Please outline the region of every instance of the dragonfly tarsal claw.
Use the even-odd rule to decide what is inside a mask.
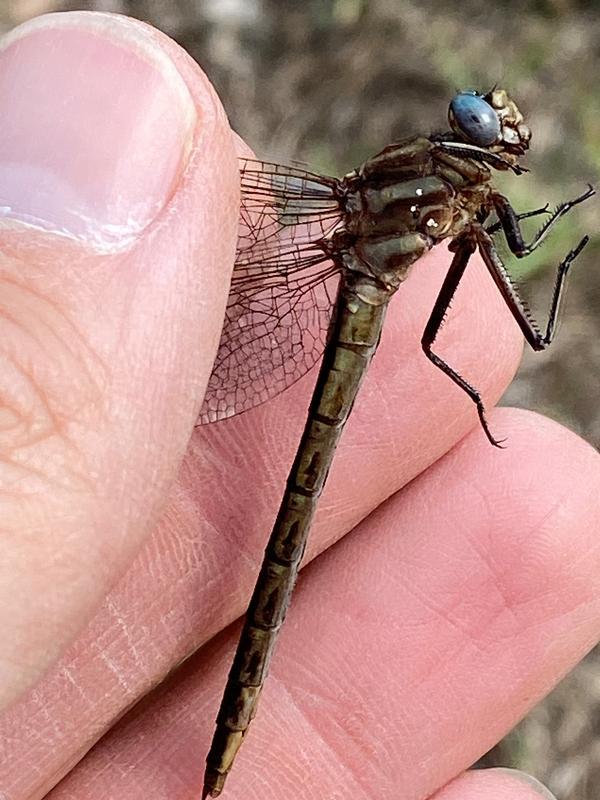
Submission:
[[[488,424],[483,403],[479,400],[476,404],[479,418],[481,426],[490,444],[499,449],[506,449],[504,443],[508,440],[504,439],[497,440],[492,434]]]

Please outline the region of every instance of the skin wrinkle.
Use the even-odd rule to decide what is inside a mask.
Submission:
[[[358,716],[356,710],[349,714],[345,714],[345,708],[352,705],[352,701],[349,702],[348,687],[343,692],[344,702],[342,706],[339,696],[330,696],[312,691],[310,696],[321,700],[319,710],[312,714],[302,708],[308,694],[304,688],[295,693],[291,687],[286,687],[280,682],[280,688],[292,701],[296,709],[318,735],[320,740],[327,748],[328,752],[333,752],[337,758],[337,762],[342,764],[365,791],[365,797],[371,797],[369,790],[372,781],[367,777],[362,780],[350,762],[363,763],[365,754],[369,755],[375,766],[383,760],[375,748],[370,746],[371,734],[366,734],[367,741],[352,735],[349,725],[353,715]],[[330,737],[336,730],[344,732],[344,736],[338,739],[338,747],[328,739],[327,735],[320,731],[318,723],[325,715],[335,730],[330,732]],[[348,628],[352,631],[361,620],[344,609],[336,608],[336,621],[342,615],[353,622]],[[360,759],[356,759],[356,750],[346,756],[343,745],[350,739],[362,754]],[[356,690],[355,699],[360,707],[363,701],[360,692]],[[356,688],[360,683],[360,678],[355,678],[351,688]],[[396,732],[409,729],[410,725],[396,727]],[[332,714],[326,714],[324,708],[332,708]],[[403,689],[410,689],[410,684],[403,683]],[[325,687],[325,683],[317,682],[318,687]],[[401,715],[397,721],[403,720]],[[301,664],[307,664],[304,659]],[[330,688],[336,688],[334,683]],[[334,667],[331,674],[336,672]]]
[[[325,491],[317,511],[317,523],[320,516],[326,517],[330,523],[338,517],[343,518],[347,515],[348,511],[352,511],[352,521],[347,527],[348,532],[356,527],[394,495],[408,486],[413,479],[409,479],[405,484],[399,486],[397,480],[391,480],[389,487],[389,492],[379,495],[377,506],[364,509],[362,514],[356,514],[355,495],[349,494],[344,504],[340,503],[339,499],[330,500],[330,493]],[[350,452],[359,456],[364,452],[368,452],[371,456],[378,453],[387,454],[390,442],[392,443],[392,463],[401,465],[402,459],[397,458],[400,452],[398,448],[396,436],[391,435],[384,444],[383,440],[376,443],[361,441],[353,441],[350,446]],[[313,537],[309,537],[306,562],[339,540],[339,535],[325,540],[325,548],[321,545],[317,547]],[[389,408],[392,408],[387,401],[388,396],[378,384],[375,389],[382,402]],[[348,424],[352,425],[352,415]],[[442,457],[438,455],[433,462]],[[335,471],[335,460],[333,468]]]
[[[508,611],[514,623],[514,627],[518,630],[518,616],[516,612],[516,608],[509,598],[509,593],[505,591],[502,585],[502,580],[497,568],[493,564],[491,559],[486,553],[485,548],[478,548],[476,544],[477,538],[471,538],[467,535],[463,537],[470,546],[479,559],[479,565],[485,567],[501,600],[501,605],[491,618],[486,619],[486,629],[495,628],[495,622],[499,620],[504,612]],[[490,508],[489,502],[484,492],[480,490],[478,483],[469,484],[469,489],[473,489],[483,502],[483,506],[488,514],[489,519],[493,521],[493,515],[489,514]],[[477,644],[474,634],[466,628],[462,631],[467,634],[472,643],[481,651],[481,646]],[[493,557],[494,553],[493,547],[488,554]],[[482,525],[482,529],[486,530],[486,526]]]
[[[13,280],[4,279],[4,285],[10,285],[17,290],[17,306],[26,304],[34,297],[36,312],[36,328],[30,327],[24,329],[19,315],[11,314],[5,308],[1,314],[5,322],[10,322],[29,338],[41,352],[30,355],[28,363],[7,353],[3,356],[27,382],[34,392],[28,392],[29,408],[27,412],[18,408],[16,404],[12,406],[15,417],[20,418],[22,431],[19,441],[11,443],[10,448],[25,451],[19,462],[20,469],[30,476],[35,476],[55,489],[61,485],[56,482],[57,473],[53,480],[49,472],[34,468],[33,464],[27,460],[26,449],[46,442],[53,446],[55,440],[68,449],[69,458],[63,458],[63,464],[70,463],[69,472],[73,485],[67,487],[72,490],[77,486],[86,491],[92,491],[91,482],[85,479],[86,469],[75,470],[75,465],[83,454],[75,445],[76,438],[68,433],[68,428],[74,422],[73,416],[88,406],[98,409],[101,388],[92,378],[87,365],[89,358],[80,356],[71,344],[73,328],[64,314],[53,314],[54,325],[46,324],[46,309],[56,313],[59,307],[40,294],[30,290]],[[76,407],[63,411],[56,403],[64,403],[65,394],[61,393],[59,397],[45,385],[45,375],[40,380],[36,376],[35,361],[50,356],[53,363],[60,363],[60,349],[58,359],[55,351],[50,351],[48,335],[42,340],[35,330],[40,328],[40,333],[50,334],[52,343],[58,343],[76,363],[75,371],[71,366],[69,373],[84,378],[76,383],[71,379],[68,387],[78,386],[78,401]],[[66,322],[71,336],[60,336],[59,332]],[[7,450],[3,460],[5,464],[15,463],[15,458],[10,459]],[[8,431],[4,431],[3,439],[7,439]],[[66,396],[71,400],[72,394],[71,390]],[[12,429],[17,430],[16,419]],[[79,459],[73,458],[76,453]]]
[[[426,610],[430,611],[439,619],[448,624],[455,630],[466,637],[466,641],[462,643],[461,648],[453,653],[459,653],[469,644],[473,646],[478,653],[485,653],[487,643],[481,643],[476,634],[472,632],[468,625],[461,625],[460,617],[453,619],[451,615],[454,609],[449,607],[445,596],[440,604],[435,603],[433,597],[427,593],[426,589],[418,591],[416,585],[411,586],[407,581],[405,587],[419,602]],[[516,622],[517,618],[510,607],[506,606],[504,594],[500,593],[502,605],[491,618],[486,618],[485,630],[495,627],[494,623],[500,618],[505,610],[511,611],[511,615]],[[483,559],[481,552],[473,548],[483,565],[487,567],[489,575],[494,579],[494,571],[490,562]],[[431,666],[430,677],[439,666],[439,661]],[[463,598],[457,597],[457,604],[462,606]],[[472,544],[471,539],[465,538],[466,543]],[[445,659],[449,653],[446,649],[443,657]],[[441,653],[440,661],[444,660]]]
[[[146,671],[145,666],[143,672],[146,676],[146,690],[143,694],[155,687],[158,683],[162,681],[166,676],[175,667],[172,665],[165,669],[162,675],[157,676]],[[128,651],[131,651],[132,638],[128,635],[129,626],[125,620],[117,613],[117,618],[123,622],[119,626],[123,632],[126,642]],[[194,652],[195,648],[181,657],[180,662],[186,660]],[[167,633],[171,633],[168,624],[168,620],[163,620],[161,624],[166,628]],[[108,606],[109,612],[114,618],[115,606]],[[176,581],[177,583],[185,580],[185,576],[181,575]],[[104,646],[98,649],[98,653],[103,653]],[[115,642],[119,639],[118,635],[115,635]],[[154,599],[158,602],[158,598]],[[115,672],[114,668],[112,671]],[[121,716],[120,714],[117,719]]]
[[[233,502],[237,524],[231,524],[231,519],[219,517],[216,524],[204,512],[201,523],[202,531],[206,530],[207,523],[210,530],[216,530],[226,543],[231,545],[230,550],[235,553],[236,563],[244,565],[254,575],[258,567],[261,555],[256,549],[252,541],[246,535],[247,518],[244,514],[244,509],[237,510],[238,497],[234,497]],[[193,492],[192,486],[198,479],[199,474],[201,481],[203,472],[209,473],[211,464],[218,463],[213,461],[211,448],[202,447],[203,437],[199,435],[196,443],[192,442],[192,460],[183,467],[189,475],[182,476],[182,481]],[[213,505],[216,509],[232,506],[230,495],[233,490],[228,487],[227,480],[214,480],[215,488],[223,491],[223,496]],[[224,473],[225,479],[229,465],[221,459],[218,464],[218,471]],[[222,453],[230,453],[232,448],[229,444],[232,438],[228,435],[222,449]],[[246,598],[246,590],[240,586],[239,591],[240,598]],[[274,508],[272,518],[266,523],[266,527],[271,526],[275,512]],[[243,442],[245,449],[249,443]],[[223,528],[223,521],[228,524]],[[268,534],[265,531],[265,541]],[[196,469],[196,476],[192,474]],[[260,508],[256,513],[260,515]],[[206,459],[208,453],[210,460]],[[240,447],[236,444],[236,450]]]
[[[52,310],[58,319],[66,323],[78,336],[78,340],[83,338],[80,332],[72,321],[68,320],[59,304],[53,301],[51,297],[36,290],[34,286],[30,286],[18,281],[11,274],[3,273],[2,278],[2,285],[11,287],[25,299],[33,298],[40,304],[42,308],[46,307]],[[75,355],[75,351],[71,349],[69,339],[60,339],[54,326],[44,324],[46,320],[44,316],[35,317],[36,326],[41,326],[45,332],[57,337],[71,355]],[[36,344],[41,347],[45,346],[45,340],[34,334],[34,327],[27,328],[27,334],[32,337]],[[21,329],[23,325],[4,307],[3,314]],[[31,320],[29,313],[25,319]],[[18,260],[13,258],[10,262],[15,262]],[[6,293],[2,296],[6,299]]]
[[[537,627],[538,623],[532,622],[524,626],[517,613],[517,608],[526,608],[530,602],[538,602],[539,598],[521,603],[515,604],[508,602],[505,592],[499,591],[498,595],[502,604],[497,608],[492,616],[486,616],[485,625],[481,627],[486,633],[495,632],[490,638],[493,645],[505,639],[509,642],[513,635],[513,631],[530,627]],[[452,609],[448,609],[448,613],[444,613],[443,609],[439,609],[427,601],[427,595],[424,594],[420,596],[414,595],[430,610],[443,621],[448,623],[459,632],[463,634],[456,647],[451,650],[446,648],[440,658],[423,677],[432,678],[441,665],[457,656],[461,655],[468,647],[473,647],[478,654],[484,655],[489,646],[490,642],[480,642],[478,636],[470,629],[468,625],[462,626],[459,621],[451,618]],[[502,636],[497,624],[507,611],[513,622],[511,630]],[[489,570],[489,574],[494,577],[493,570],[486,561],[481,561]],[[498,582],[494,580],[494,586],[498,589]],[[518,664],[516,658],[514,663]],[[419,684],[415,682],[415,686]]]
[[[306,689],[296,695],[291,687],[287,687],[274,675],[269,675],[269,681],[277,684],[283,694],[291,699],[294,708],[317,736],[322,746],[336,757],[336,764],[341,764],[345,770],[358,784],[363,789],[365,798],[371,798],[372,779],[368,776],[362,777],[352,765],[352,761],[363,764],[365,754],[370,757],[370,761],[375,767],[383,760],[375,748],[368,746],[372,735],[365,730],[366,742],[352,735],[347,722],[352,719],[352,714],[344,716],[338,723],[338,717],[342,717],[343,709],[338,698],[329,699],[324,695],[319,695],[314,692],[310,695],[325,702],[327,707],[333,706],[334,713],[327,715],[329,723],[334,725],[328,736],[319,728],[318,721],[324,719],[323,702],[317,712],[311,713],[301,707],[306,696]],[[356,759],[356,750],[348,751],[347,756],[344,746],[350,738],[362,754],[360,759]],[[412,730],[410,724],[396,726],[395,732]],[[336,731],[341,731],[344,735],[336,739],[338,747],[330,739]],[[401,714],[395,721],[400,723],[403,718]],[[347,693],[343,699],[347,704]],[[362,699],[358,693],[359,704]],[[280,701],[279,708],[284,707]]]
[[[330,742],[326,734],[319,729],[318,720],[322,718],[322,713],[312,714],[302,708],[303,702],[297,702],[292,691],[279,684],[285,694],[289,696],[296,710],[302,718],[317,735],[319,740],[328,753],[332,753],[336,760],[336,764],[341,764],[346,771],[363,790],[365,798],[370,798],[370,782],[368,778],[362,778],[354,764],[364,762],[366,756],[372,763],[376,764],[380,761],[376,748],[370,745],[370,733],[365,740],[353,734],[354,729],[351,724],[353,717],[358,719],[359,715],[355,712],[344,715],[333,715],[330,719],[335,729],[332,733],[342,732],[343,736],[336,739],[339,745],[350,740],[355,746],[354,750],[346,749],[342,746],[336,747],[334,742]],[[356,759],[356,749],[361,753],[360,759]],[[339,703],[335,700],[336,710],[339,710]],[[319,699],[319,695],[313,692],[313,697]],[[363,726],[357,726],[357,730]],[[326,700],[325,696],[321,699]]]
[[[321,746],[321,751],[331,755],[331,759],[324,758],[331,763],[341,763],[348,774],[363,792],[365,800],[369,800],[371,796],[368,787],[364,786],[360,779],[356,774],[348,760],[340,749],[335,747],[322,732],[316,722],[320,715],[313,719],[311,714],[306,710],[302,708],[302,703],[298,702],[291,688],[278,678],[277,674],[273,673],[269,678],[273,691],[273,696],[277,695],[279,712],[281,714],[283,709],[287,708],[286,700],[291,704],[295,713],[307,726],[317,738]],[[289,724],[289,712],[285,712],[286,724]],[[358,797],[355,793],[355,787],[352,791],[352,798]]]
[[[118,629],[124,636],[127,646],[127,651],[132,654],[136,665],[144,673],[144,663],[135,644],[135,639],[130,634],[128,625],[114,603],[108,598],[105,604]]]
[[[566,563],[566,568],[571,576],[578,573],[578,566],[582,563],[586,563],[592,555],[589,550],[586,552],[571,552],[569,559]],[[549,586],[548,593],[552,593],[552,587]]]
[[[32,432],[25,442],[20,443],[13,449],[22,450],[33,445],[40,444],[41,442],[53,439],[55,436],[64,441],[66,445],[70,445],[71,452],[75,453],[74,443],[66,436],[66,420],[60,417],[53,411],[48,394],[43,389],[42,385],[36,386],[32,376],[28,375],[29,383],[32,387],[37,388],[37,397],[40,401],[40,409],[46,413],[42,415],[48,424],[45,428],[43,427],[34,434],[35,423],[40,421],[33,418],[32,412],[27,419],[23,416],[24,426]],[[9,357],[7,360],[18,370],[20,366],[14,359]]]
[[[66,664],[65,666],[61,667],[61,672],[77,692],[85,703],[91,703],[89,698],[85,691],[84,687],[79,680],[77,680],[72,671]]]
[[[489,576],[493,579],[495,588],[502,599],[503,609],[499,609],[497,614],[491,621],[491,625],[506,610],[510,612],[516,622],[520,622],[516,612],[520,608],[525,608],[531,603],[538,603],[544,595],[538,593],[534,599],[515,600],[509,588],[505,587],[501,575],[488,556],[495,556],[493,548],[487,551],[485,547],[478,546],[480,540],[479,536],[470,537],[466,536],[466,541],[471,545],[472,549],[478,556],[482,565],[486,567]],[[534,541],[537,537],[531,535],[544,529],[544,523],[551,520],[561,506],[567,496],[567,492],[563,492],[551,505],[539,519],[531,523],[527,530],[527,534],[523,538],[527,541]],[[493,521],[495,515],[491,511],[488,498],[476,482],[467,483],[463,482],[463,486],[470,492],[474,491],[481,499],[491,521]],[[573,608],[565,609],[564,613],[569,613]],[[546,555],[551,554],[548,550]]]
[[[21,420],[21,428],[31,432],[25,441],[11,444],[13,450],[25,448],[51,438],[56,434],[60,438],[64,425],[53,412],[49,403],[47,394],[43,391],[42,386],[36,383],[32,373],[23,369],[24,365],[11,356],[4,354],[4,361],[14,367],[16,372],[22,377],[27,379],[29,386],[36,390],[35,395],[39,401],[39,410],[45,412],[44,414],[38,413],[38,419],[35,419],[33,411],[26,412],[19,409],[16,403],[10,405],[5,400],[4,407],[10,409],[16,418]],[[39,427],[40,418],[54,423],[41,428],[36,434],[32,433],[37,423]],[[11,430],[4,429],[5,434]],[[29,402],[28,406],[35,405]],[[13,427],[17,427],[16,423]]]
[[[443,652],[440,650],[436,651],[439,657],[430,661],[427,668],[423,668],[418,676],[404,682],[403,687],[407,691],[419,688],[422,684],[426,684],[436,679],[436,674],[444,671],[441,668],[452,662],[465,651],[468,645],[472,645],[475,652],[481,655],[485,654],[486,648],[481,646],[475,641],[464,642],[461,638],[456,642],[454,642],[451,648],[447,645]],[[439,618],[445,621],[449,621],[443,615],[438,614]],[[460,626],[453,626],[457,632],[461,632]]]
[[[2,317],[14,323],[18,329],[25,332],[40,348],[44,355],[53,355],[53,351],[48,349],[48,334],[60,344],[65,351],[81,369],[74,373],[85,378],[84,385],[88,385],[95,390],[90,394],[97,396],[98,404],[98,410],[101,406],[102,388],[88,366],[89,362],[94,362],[102,375],[108,374],[108,369],[96,353],[95,355],[90,346],[74,348],[70,342],[75,341],[81,345],[85,344],[85,338],[73,321],[67,317],[62,308],[47,295],[38,292],[30,286],[26,286],[7,275],[2,275],[2,285],[12,286],[17,292],[21,291],[24,296],[17,301],[17,305],[26,303],[28,299],[33,298],[36,302],[36,327],[41,327],[40,333],[47,334],[42,337],[35,334],[32,326],[25,329],[19,319],[4,308],[2,312]],[[64,337],[60,335],[61,329],[58,324],[49,324],[46,320],[46,315],[39,313],[40,309],[48,309],[52,312],[56,322],[66,326]],[[27,320],[32,317],[28,313]]]
[[[58,482],[58,471],[54,469],[54,475],[35,468],[27,458],[27,449],[45,442],[51,443],[56,436],[65,446],[70,456],[82,454],[76,446],[74,437],[69,436],[66,431],[67,423],[55,417],[51,405],[47,402],[45,393],[39,392],[40,399],[44,401],[41,405],[46,412],[46,417],[53,420],[53,425],[43,428],[35,435],[28,436],[26,441],[18,442],[12,447],[15,454],[23,450],[22,457],[17,460],[8,456],[8,449],[3,455],[2,462],[22,472],[20,478],[36,476],[42,485],[56,489],[85,493],[92,495],[96,490],[91,479],[86,477],[86,471],[82,469],[75,471],[76,460],[72,458],[63,458],[61,465],[62,469],[61,476],[63,480]],[[14,497],[30,497],[39,493],[40,487],[26,491],[21,491],[20,494],[14,493]],[[3,485],[2,496],[11,496]],[[35,427],[32,420],[29,427]],[[68,475],[69,481],[64,480]],[[14,363],[11,358],[9,363]],[[15,364],[16,369],[20,365]]]
[[[523,538],[526,540],[535,540],[536,537],[531,535],[543,530],[546,522],[550,521],[553,517],[557,516],[556,512],[561,506],[568,495],[565,491],[560,497],[556,498],[547,511],[536,522],[531,524],[527,530],[527,535]],[[548,586],[547,592],[543,593],[538,592],[535,598],[529,598],[522,601],[516,601],[510,599],[510,592],[502,588],[502,581],[497,579],[496,585],[502,596],[506,607],[510,610],[516,610],[520,608],[525,608],[531,603],[538,603],[545,595],[553,596],[552,586]],[[575,609],[575,605],[567,605],[562,601],[560,617],[565,616]],[[554,553],[550,548],[546,548],[544,555],[546,559]],[[496,575],[500,579],[500,575],[490,566],[490,572],[492,576]],[[564,562],[561,559],[560,564],[561,571]],[[548,619],[556,619],[555,614]],[[545,570],[549,575],[551,570]],[[554,564],[555,559],[550,563]]]
[[[48,476],[41,469],[37,469],[29,464],[25,465],[22,460],[16,460],[8,455],[2,458],[3,465],[12,467],[22,474],[12,481],[12,485],[18,484],[18,482],[24,478],[36,477],[40,479],[40,483],[47,483]],[[4,475],[3,478],[2,497],[8,499],[22,500],[28,498],[33,498],[37,496],[38,492],[37,488],[32,488],[27,491],[9,491],[4,485],[7,479]]]
[[[241,519],[238,525],[228,525],[223,530],[223,519],[219,516],[216,522],[204,512],[198,522],[197,531],[202,531],[202,540],[208,540],[207,532],[215,531],[223,542],[231,542],[235,555],[236,573],[242,564],[247,568],[248,586],[225,579],[214,568],[220,565],[214,562],[209,565],[208,574],[209,582],[225,586],[229,597],[233,596],[237,597],[236,608],[240,603],[243,607],[250,588],[250,582],[257,569],[259,556],[244,534],[245,529]],[[211,454],[211,447],[201,447],[204,443],[199,435],[196,442],[192,441],[191,449],[180,473],[180,484],[190,496],[192,507],[197,506],[194,494],[194,485],[199,479],[202,483],[207,453]],[[215,503],[215,508],[230,506],[230,498],[226,492],[221,503]],[[229,613],[223,625],[230,624],[238,615]],[[227,481],[215,480],[216,488],[227,487]],[[236,590],[231,593],[232,585]],[[196,531],[191,535],[196,536]]]
[[[201,579],[208,570],[209,575],[203,583],[205,587],[210,588],[215,582],[219,584],[219,579],[215,577],[216,573],[215,567],[218,565],[213,564],[206,570],[204,564],[199,561],[190,565],[190,561],[186,561],[187,569],[179,571],[174,577],[172,583],[172,592],[176,595],[178,586],[186,586],[189,581],[189,576],[194,575]],[[209,596],[218,598],[217,602],[211,605],[211,616],[216,615],[219,609],[226,607],[226,602],[222,592],[211,592]],[[193,655],[203,644],[203,642],[196,642],[187,652],[182,655],[182,661]],[[168,617],[161,620],[161,626],[166,632],[170,634],[169,621]],[[234,621],[233,616],[229,614],[227,624]],[[219,630],[213,630],[209,635],[214,635]],[[170,614],[176,614],[175,608]],[[219,614],[219,620],[224,614]],[[182,561],[178,560],[180,566]],[[231,582],[227,585],[231,586]]]
[[[451,615],[454,609],[450,608],[445,609],[443,605],[436,604],[431,597],[426,594],[426,589],[417,592],[416,587],[407,585],[407,591],[411,592],[413,598],[417,599],[425,610],[432,612],[434,616],[450,626],[454,631],[464,636],[466,640],[460,639],[460,648],[455,651],[450,651],[452,655],[461,653],[464,648],[470,645],[480,654],[484,653],[486,649],[485,644],[480,643],[477,638],[471,631],[467,625],[460,625],[460,619],[453,619]],[[424,677],[431,677],[441,663],[447,660],[449,651],[446,649],[443,654],[440,651],[440,661],[431,665],[431,672]],[[458,598],[458,604],[462,604],[462,598]],[[492,626],[495,619],[491,619]],[[500,616],[501,612],[497,614]]]
[[[118,682],[125,690],[126,695],[130,695],[130,689],[128,681],[126,679],[126,673],[119,669],[117,665],[111,657],[106,652],[101,652],[99,653],[101,659],[116,678]]]

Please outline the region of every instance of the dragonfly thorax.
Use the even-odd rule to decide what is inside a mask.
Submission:
[[[404,280],[412,263],[443,239],[456,237],[472,224],[488,201],[491,173],[487,165],[470,158],[445,152],[433,138],[415,137],[386,148],[342,181],[345,215],[343,228],[336,231],[332,249],[333,253],[344,247],[344,268],[373,277],[392,290]]]

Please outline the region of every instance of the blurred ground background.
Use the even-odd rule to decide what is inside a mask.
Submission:
[[[57,0],[0,0],[0,29],[7,29],[44,11],[82,8],[123,13],[148,21],[176,39],[201,64],[217,88],[235,129],[264,157],[298,158],[327,173],[342,174],[390,141],[417,130],[426,132],[443,127],[448,99],[456,88],[488,88],[497,83],[510,89],[534,132],[533,148],[527,161],[531,174],[503,185],[517,209],[531,208],[577,195],[588,181],[600,186],[600,93],[595,80],[600,73],[600,1],[555,0],[434,2],[427,0],[105,0],[74,3]],[[526,354],[520,371],[503,402],[534,408],[564,422],[597,446],[600,442],[600,292],[598,202],[592,200],[567,219],[539,255],[515,265],[514,275],[528,284],[533,307],[544,315],[554,274],[551,269],[585,231],[593,235],[572,276],[559,336],[548,354]],[[517,766],[537,776],[562,800],[596,800],[600,795],[600,653],[593,652],[568,678],[480,763]]]

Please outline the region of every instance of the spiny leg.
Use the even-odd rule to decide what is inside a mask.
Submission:
[[[507,198],[499,194],[493,196],[494,207],[499,219],[500,225],[503,228],[507,243],[512,253],[521,258],[530,254],[541,244],[557,221],[570,211],[573,207],[594,195],[595,191],[592,186],[588,184],[588,189],[575,199],[559,204],[544,223],[533,239],[529,244],[525,243],[518,221],[523,217],[516,214]]]
[[[518,324],[527,342],[533,350],[538,351],[546,349],[553,339],[555,323],[568,272],[572,263],[589,241],[589,236],[584,236],[577,246],[571,250],[559,264],[545,333],[541,332],[536,322],[531,316],[521,298],[517,288],[512,282],[489,234],[484,229],[479,229],[476,234],[480,252],[489,271],[513,316]]]
[[[484,405],[479,391],[469,383],[443,359],[433,352],[431,348],[443,323],[448,308],[462,278],[470,258],[476,249],[473,240],[465,237],[458,246],[422,336],[421,345],[425,354],[433,364],[437,367],[467,394],[476,405],[480,423],[490,443],[497,447],[502,447],[501,442],[495,439],[491,433],[486,418]]]
[[[520,221],[524,219],[529,218],[543,214],[547,214],[551,213],[549,210],[549,204],[544,205],[546,206],[526,212],[520,212],[515,215],[517,220]],[[499,220],[494,223],[484,228],[488,234],[493,235],[502,229],[502,224]]]
[[[500,170],[511,170],[514,174],[519,175],[526,173],[528,169],[516,163],[512,163],[502,156],[492,152],[488,149],[462,142],[448,141],[437,141],[436,145],[441,151],[445,152],[484,163],[490,164],[494,168]]]

